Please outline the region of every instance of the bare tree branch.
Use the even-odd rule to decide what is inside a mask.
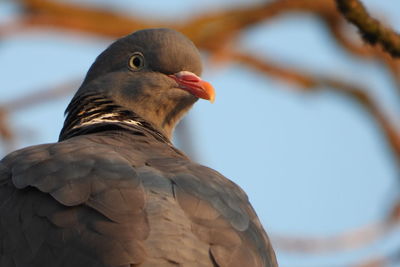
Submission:
[[[375,102],[373,98],[368,94],[366,89],[350,84],[344,82],[338,79],[326,77],[319,77],[315,75],[311,75],[281,67],[274,63],[271,63],[254,56],[237,52],[227,52],[226,55],[229,59],[246,64],[246,65],[259,71],[277,78],[297,84],[301,88],[307,91],[314,91],[326,88],[336,92],[343,93],[359,104],[373,117],[379,129],[381,129],[388,143],[388,147],[392,149],[393,153],[397,160],[398,166],[400,166],[400,133],[398,133],[396,128],[390,120],[386,116],[380,108]]]
[[[0,135],[2,139],[6,142],[10,142],[13,141],[14,137],[13,131],[11,129],[9,125],[8,118],[8,113],[6,109],[1,107],[0,108]]]
[[[379,239],[395,230],[399,226],[396,224],[387,224],[385,221],[377,224],[371,224],[363,227],[326,237],[300,237],[272,234],[271,238],[275,247],[280,250],[288,252],[306,253],[313,254],[318,253],[337,252],[357,249],[365,246]]]
[[[53,87],[39,90],[35,90],[33,93],[27,94],[19,98],[5,102],[6,103],[0,103],[0,108],[9,111],[7,112],[19,111],[23,109],[29,108],[40,103],[40,104],[51,101],[54,101],[54,99],[66,96],[69,93],[76,91],[79,85],[80,79],[74,80],[69,80]]]
[[[15,137],[14,130],[13,132],[12,128],[9,123],[9,114],[29,108],[36,105],[44,103],[50,101],[54,101],[54,99],[62,97],[76,90],[79,84],[77,80],[72,81],[68,81],[48,89],[44,89],[36,91],[30,94],[27,94],[22,97],[2,103],[0,103],[0,137],[7,148],[6,147],[5,151],[9,151],[12,147]]]
[[[342,48],[346,50],[351,54],[358,57],[370,60],[377,60],[381,62],[388,70],[394,82],[395,82],[399,99],[400,101],[400,60],[395,59],[387,53],[379,46],[366,46],[359,42],[356,42],[350,38],[346,31],[346,26],[340,18],[336,16],[332,16],[328,14],[326,14],[320,17],[328,28],[333,38],[333,41],[337,42]]]
[[[379,21],[371,17],[361,2],[357,0],[336,0],[338,8],[348,21],[354,24],[359,30],[364,40],[372,45],[379,44],[390,54],[395,57],[400,57],[400,35],[390,28],[381,24]]]

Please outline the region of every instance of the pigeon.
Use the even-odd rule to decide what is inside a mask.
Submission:
[[[199,98],[213,101],[215,96],[214,88],[200,77],[202,70],[201,57],[195,45],[184,35],[172,29],[159,28],[140,30],[119,39],[100,54],[90,68],[82,84],[66,109],[66,117],[58,142],[27,147],[9,154],[0,161],[0,267],[83,267],[212,266],[216,267],[277,266],[275,254],[268,237],[245,193],[240,187],[216,171],[192,161],[171,143],[172,132],[176,124]]]

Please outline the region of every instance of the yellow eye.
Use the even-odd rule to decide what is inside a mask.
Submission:
[[[130,69],[134,70],[138,70],[144,67],[144,57],[140,52],[136,52],[130,57],[129,61],[129,65],[128,63]]]

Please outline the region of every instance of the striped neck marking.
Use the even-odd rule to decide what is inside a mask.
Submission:
[[[129,125],[143,126],[141,122],[131,119],[122,119],[120,118],[120,114],[116,113],[106,113],[98,116],[92,117],[87,118],[87,120],[84,120],[77,124],[72,127],[72,129],[79,128],[79,127],[93,125],[101,123],[125,123]]]

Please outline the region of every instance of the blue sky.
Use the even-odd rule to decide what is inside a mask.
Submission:
[[[328,236],[376,222],[383,218],[391,200],[398,196],[398,171],[374,123],[361,108],[343,96],[326,91],[313,94],[301,94],[291,85],[254,72],[238,64],[210,65],[205,57],[205,68],[204,79],[212,83],[217,91],[216,103],[212,104],[200,100],[189,114],[192,137],[200,162],[217,170],[240,185],[245,190],[269,233],[302,236]],[[237,43],[242,49],[277,62],[314,73],[332,75],[368,87],[371,93],[380,99],[380,103],[391,117],[399,123],[400,106],[394,94],[393,84],[379,65],[356,59],[339,49],[315,18],[299,15],[284,16],[276,20],[253,27],[241,35]],[[0,44],[0,69],[2,84],[0,91],[0,101],[4,102],[40,89],[45,89],[70,80],[81,79],[94,59],[112,40],[47,29],[21,33],[7,37]],[[63,112],[72,95],[12,114],[11,120],[20,137],[17,147],[56,141],[63,122]],[[168,1],[144,1],[134,6],[128,0],[112,1],[112,8],[133,14],[152,15],[168,20],[176,18],[183,19],[201,12],[234,5],[246,5],[247,1]],[[277,250],[277,256],[282,266],[345,266],[359,259],[389,252],[400,245],[400,241],[389,239],[356,252],[335,254],[305,255],[292,254]],[[395,1],[363,0],[376,15],[386,14],[384,19],[400,31],[400,4]],[[11,18],[16,13],[12,2],[1,2],[0,7],[0,22]],[[92,0],[87,2],[99,4],[111,7],[110,1],[98,1]]]

